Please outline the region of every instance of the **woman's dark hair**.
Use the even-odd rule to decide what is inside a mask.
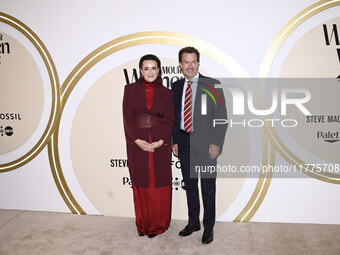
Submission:
[[[156,61],[157,65],[157,66],[159,69],[158,78],[157,76],[156,81],[158,85],[162,85],[162,77],[161,79],[162,74],[161,67],[161,63],[160,59],[156,56],[152,54],[149,54],[142,56],[139,62],[139,69],[142,69],[143,63],[143,62],[147,60],[151,60]],[[144,78],[143,78],[141,74],[140,73],[140,78],[137,80],[140,82],[142,82]]]
[[[200,54],[198,50],[196,48],[192,47],[184,47],[186,48],[182,48],[179,52],[179,56],[178,54],[179,60],[179,62],[182,62],[182,57],[183,53],[195,53],[197,58],[197,62],[201,61],[200,60]]]

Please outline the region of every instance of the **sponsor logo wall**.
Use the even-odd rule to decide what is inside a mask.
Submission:
[[[82,49],[71,69],[65,72],[61,60],[68,61],[73,57],[71,48],[64,56],[50,54],[59,42],[53,42],[48,34],[38,33],[40,24],[29,28],[24,15],[15,16],[0,12],[0,207],[4,209],[67,211],[79,214],[87,214],[134,217],[133,199],[127,159],[122,119],[122,102],[124,86],[139,78],[138,61],[143,54],[152,53],[160,57],[162,63],[163,85],[169,88],[171,83],[183,77],[177,57],[180,48],[190,45],[196,47],[201,53],[200,73],[220,79],[225,97],[228,114],[224,120],[217,120],[215,124],[229,124],[223,152],[218,160],[219,170],[217,181],[217,219],[224,221],[270,221],[291,222],[340,223],[340,217],[335,213],[339,206],[334,197],[340,195],[339,145],[340,115],[340,25],[340,1],[312,2],[296,11],[295,16],[284,19],[285,26],[275,32],[276,36],[268,38],[255,75],[253,69],[248,71],[242,57],[238,57],[237,52],[223,48],[223,40],[237,40],[216,27],[217,40],[209,40],[182,30],[150,31],[140,23],[137,30],[125,33],[124,26],[115,29],[120,32],[108,40],[92,38],[95,46]],[[172,218],[177,219],[187,219],[186,201],[178,157],[173,157],[172,163],[173,177],[173,191]],[[39,195],[30,197],[26,204],[19,201],[26,200],[25,191],[37,180],[45,185],[31,188]],[[316,188],[322,194],[334,194],[326,199],[313,196]],[[310,213],[304,216],[295,213],[297,205]],[[216,100],[207,90],[205,100]],[[43,205],[40,198],[44,197],[51,202]],[[327,217],[319,215],[326,211],[331,211]],[[291,194],[297,194],[294,201]]]

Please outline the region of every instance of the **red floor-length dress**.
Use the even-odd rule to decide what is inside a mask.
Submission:
[[[135,207],[136,222],[138,233],[141,235],[160,234],[167,230],[170,224],[171,216],[171,185],[155,188],[155,179],[153,159],[153,152],[148,152],[149,162],[149,187],[133,186],[134,205]],[[155,82],[151,83],[144,81],[147,108],[150,112],[152,105],[156,84]],[[152,142],[151,134],[149,134],[149,142]]]

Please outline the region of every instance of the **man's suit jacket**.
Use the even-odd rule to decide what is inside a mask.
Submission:
[[[213,128],[213,119],[227,119],[227,113],[224,95],[222,89],[215,89],[214,84],[220,84],[220,81],[199,74],[198,84],[196,94],[194,106],[193,126],[194,130],[194,135],[191,139],[190,146],[191,144],[191,149],[195,149],[202,157],[208,157],[209,146],[212,144],[219,146],[221,151],[223,146],[227,127],[227,125],[217,125]],[[174,145],[179,143],[179,138],[181,117],[182,97],[185,80],[184,78],[172,84],[172,89],[174,93],[174,101],[175,123],[172,136]],[[202,95],[206,93],[207,105],[207,114],[202,116]],[[216,106],[213,99],[203,89],[209,90],[217,102]],[[212,92],[211,87],[216,90],[221,100],[222,105],[216,95]]]

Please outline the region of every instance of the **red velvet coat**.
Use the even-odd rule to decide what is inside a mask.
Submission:
[[[156,86],[151,111],[147,111],[145,91],[143,82],[137,82],[135,83],[126,85],[124,90],[123,107],[123,116],[127,150],[128,161],[130,176],[133,185],[145,187],[149,187],[149,178],[148,153],[139,148],[134,142],[137,139],[141,139],[149,142],[149,134],[151,134],[152,143],[161,139],[164,140],[164,145],[156,150],[155,148],[154,157],[155,187],[171,185],[172,181],[171,166],[171,136],[174,123],[174,116],[173,95],[172,91],[163,86],[159,85]],[[134,122],[134,114],[141,114],[146,113],[158,116],[163,118],[163,122],[151,128],[137,128]]]

